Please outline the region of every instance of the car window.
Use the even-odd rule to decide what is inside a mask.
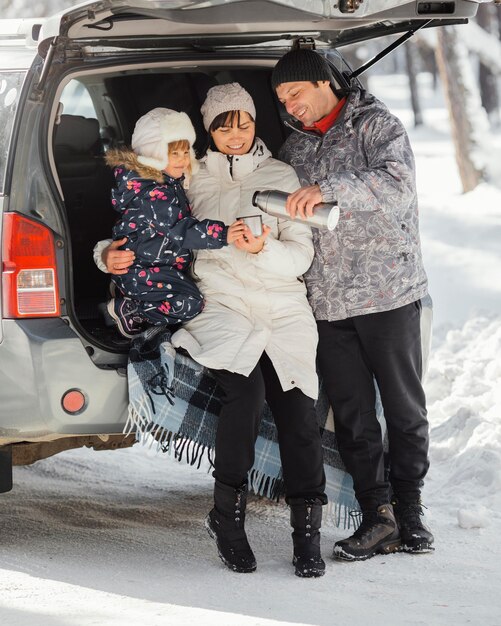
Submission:
[[[63,105],[63,114],[78,115],[89,118],[96,118],[96,112],[90,95],[87,89],[83,83],[77,80],[71,80],[66,86],[62,92],[60,100]]]
[[[11,138],[15,114],[19,100],[21,89],[25,74],[25,72],[8,71],[10,72],[0,72],[0,193],[3,191],[8,154]]]

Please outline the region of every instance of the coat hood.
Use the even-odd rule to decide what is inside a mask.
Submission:
[[[132,149],[114,149],[107,152],[105,158],[107,165],[114,168],[122,166],[132,171],[141,178],[148,179],[160,184],[164,183],[164,173],[159,169],[140,163],[137,155]]]
[[[352,132],[356,120],[360,117],[364,117],[372,112],[380,112],[389,113],[387,106],[379,100],[372,94],[362,89],[357,88],[353,88],[348,95],[347,100],[340,117],[344,120],[348,131]]]
[[[246,154],[236,156],[226,155],[217,151],[208,150],[206,155],[200,162],[205,164],[209,173],[223,180],[241,180],[260,167],[272,154],[261,139],[256,137],[254,144],[249,152]]]
[[[109,166],[114,167],[114,171],[116,186],[112,192],[112,202],[113,208],[119,212],[123,210],[136,197],[140,186],[143,191],[149,187],[153,188],[159,184],[172,185],[177,180],[182,183],[184,179],[175,179],[169,176],[165,173],[153,167],[145,165],[139,162],[138,157],[135,152],[129,149],[115,149],[108,152],[105,158],[106,162]],[[140,185],[136,184],[141,181]]]

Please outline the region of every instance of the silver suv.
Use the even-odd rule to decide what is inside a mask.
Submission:
[[[318,0],[105,0],[83,4],[45,20],[0,20],[0,216],[2,271],[0,319],[0,492],[12,488],[12,464],[26,464],[69,448],[85,445],[100,449],[132,445],[134,437],[121,435],[127,413],[126,342],[105,324],[99,306],[108,299],[108,279],[92,262],[93,243],[110,235],[114,215],[109,202],[112,174],[102,158],[108,148],[129,144],[134,121],[150,109],[161,106],[187,111],[193,121],[202,147],[205,135],[199,111],[208,89],[215,84],[237,80],[252,94],[257,106],[257,131],[275,154],[288,133],[269,81],[270,70],[294,40],[323,52],[331,62],[339,86],[348,86],[353,74],[336,48],[388,34],[406,34],[421,27],[464,22],[476,13],[479,1],[337,0],[331,3]]]

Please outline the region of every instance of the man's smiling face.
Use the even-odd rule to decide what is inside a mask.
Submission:
[[[280,101],[286,108],[287,112],[303,124],[303,126],[311,126],[316,122],[331,112],[338,102],[338,100],[332,90],[328,81],[318,81],[314,83],[310,81],[297,81],[279,84],[276,89],[277,96]]]

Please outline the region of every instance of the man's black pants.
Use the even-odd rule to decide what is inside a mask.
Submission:
[[[376,394],[374,383],[375,378],[380,392],[388,433],[390,468],[389,480],[394,493],[401,501],[414,501],[419,499],[421,487],[429,466],[428,455],[429,438],[425,397],[421,381],[422,373],[422,356],[420,327],[421,303],[418,301],[390,311],[359,316],[339,321],[318,321],[319,347],[318,352],[319,368],[334,415],[336,436],[341,457],[354,482],[355,493],[362,510],[372,510],[389,501],[390,485],[385,477],[382,433],[375,411]]]
[[[215,446],[214,477],[221,482],[236,488],[244,482],[254,462],[254,449],[265,399],[270,407],[276,425],[287,498],[318,498],[326,503],[322,442],[313,399],[308,397],[297,388],[284,392],[269,357],[264,353],[259,362],[248,377],[223,370],[211,370],[223,391],[223,405],[219,416]]]

